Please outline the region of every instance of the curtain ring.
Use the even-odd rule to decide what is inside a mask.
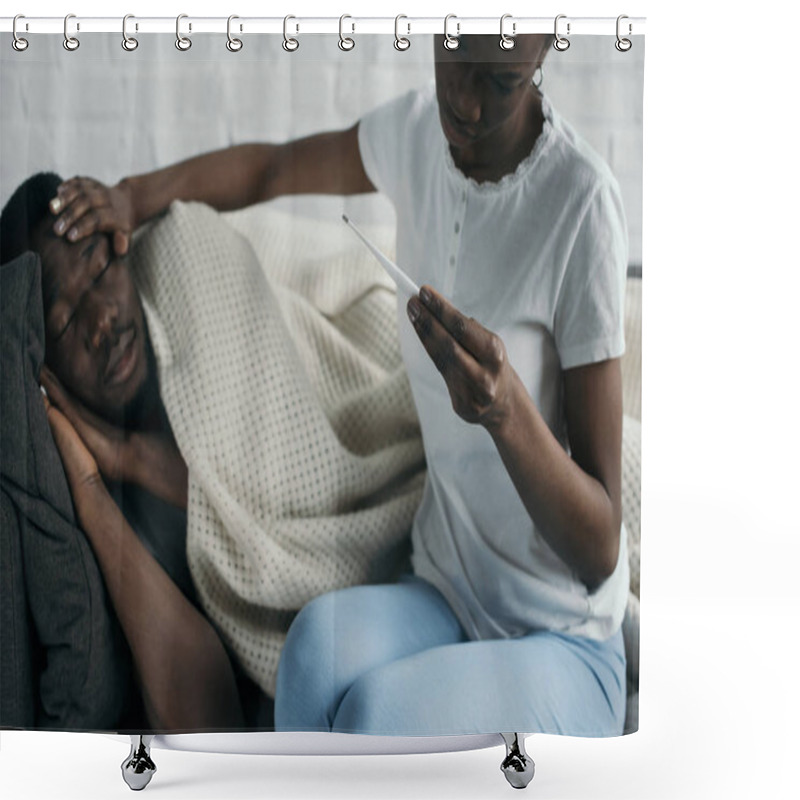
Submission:
[[[395,17],[395,38],[394,47],[399,51],[406,51],[411,45],[410,39],[404,37],[400,37],[399,32],[399,23],[400,19],[407,19],[406,15],[402,14]],[[410,23],[407,22],[407,29],[408,27],[407,35],[410,35]]]
[[[227,38],[226,47],[231,52],[237,52],[241,50],[243,46],[242,40],[232,36],[231,29],[231,21],[240,18],[236,15],[232,15],[228,17],[227,26]],[[241,25],[240,30],[241,32]]]
[[[343,32],[343,24],[345,19],[353,19],[349,14],[345,14],[340,17],[339,24],[339,41],[338,45],[341,50],[345,51],[349,51],[353,49],[355,45],[354,39],[350,37],[344,37]],[[351,22],[352,26],[352,32],[355,32],[355,24]]]
[[[446,50],[453,51],[458,49],[460,45],[459,39],[460,33],[460,22],[457,21],[456,28],[456,36],[450,35],[448,31],[448,23],[450,19],[457,19],[457,15],[453,14],[449,14],[445,17],[444,26],[444,36],[443,45]]]
[[[135,16],[131,14],[124,15],[122,26],[122,41],[121,45],[124,50],[131,52],[138,48],[139,43],[137,38],[129,36],[127,32],[127,21]],[[136,30],[138,30],[138,23],[136,26]]]
[[[625,15],[621,15],[617,18],[616,29],[616,34],[617,40],[615,44],[616,49],[621,52],[626,52],[631,49],[632,43],[630,39],[621,37],[620,30],[620,24],[623,19],[630,19]],[[628,22],[628,34],[632,34],[632,24]]]
[[[504,24],[506,19],[512,18],[512,14],[505,14],[501,17],[500,24],[500,40],[499,44],[500,48],[506,51],[512,50],[515,46],[516,26],[515,22],[512,23],[512,33],[509,37],[504,31]]]
[[[29,43],[27,39],[20,37],[17,31],[17,23],[19,19],[25,19],[24,15],[19,14],[14,17],[12,28],[13,37],[12,46],[17,52],[21,52],[27,49]]]
[[[190,49],[192,45],[192,39],[182,35],[180,31],[180,23],[182,19],[188,18],[188,14],[179,14],[176,20],[176,38],[175,45],[178,50],[182,51],[186,51]],[[189,30],[191,33],[191,22],[189,25]]]
[[[560,52],[564,52],[570,47],[570,43],[569,39],[560,35],[558,29],[560,19],[565,19],[568,17],[564,14],[560,14],[555,17],[554,30],[555,40],[553,45],[556,50]],[[569,35],[571,26],[569,22],[567,22],[567,35]]]
[[[288,20],[295,19],[297,18],[292,15],[288,15],[284,18],[283,33],[284,40],[282,44],[283,49],[288,52],[293,52],[299,48],[299,41],[295,38],[289,37],[287,31]],[[296,26],[296,31],[299,31],[299,25]]]
[[[80,45],[80,41],[75,37],[70,36],[68,32],[68,23],[71,18],[75,18],[76,14],[66,14],[64,21],[64,36],[63,47],[70,52],[77,50]],[[77,24],[77,30],[79,30],[79,24]]]

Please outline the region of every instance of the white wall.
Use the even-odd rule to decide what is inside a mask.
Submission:
[[[396,52],[390,36],[360,36],[352,53],[341,53],[335,36],[305,36],[297,53],[284,53],[279,36],[249,36],[239,54],[228,53],[221,35],[197,35],[189,52],[177,52],[172,34],[140,36],[140,47],[131,54],[123,51],[117,34],[83,34],[78,51],[66,53],[59,36],[33,37],[26,53],[16,53],[9,45],[0,48],[0,200],[3,204],[21,181],[38,170],[55,170],[65,177],[83,173],[108,181],[164,165],[201,151],[252,140],[278,141],[328,128],[350,126],[366,111],[390,97],[433,79],[431,37],[417,37],[407,53]],[[642,109],[643,39],[626,55],[616,52],[612,37],[575,37],[568,52],[548,54],[543,88],[559,110],[609,162],[621,183],[629,223],[632,264],[641,264]],[[362,216],[391,219],[389,202],[363,202]]]

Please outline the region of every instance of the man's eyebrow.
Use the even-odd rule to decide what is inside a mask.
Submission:
[[[101,237],[96,234],[89,241],[87,246],[81,254],[80,258],[83,259],[90,258],[92,254],[96,248],[99,242]]]
[[[56,279],[52,287],[44,299],[44,306],[45,310],[49,310],[54,305],[60,294],[61,281]],[[81,260],[89,259],[98,245],[102,238],[101,236],[96,234],[89,241],[80,255]]]

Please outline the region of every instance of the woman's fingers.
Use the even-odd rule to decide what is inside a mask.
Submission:
[[[480,363],[494,366],[504,355],[502,344],[498,337],[478,323],[475,319],[464,315],[444,297],[429,286],[425,285],[420,290],[420,299],[425,308],[435,317],[456,341]]]
[[[50,210],[55,214],[59,214],[70,203],[74,200],[81,190],[82,183],[83,179],[75,177],[64,182],[58,187],[56,196],[50,202]]]
[[[72,242],[81,240],[97,232],[110,232],[115,231],[118,225],[118,221],[114,212],[109,206],[98,206],[87,205],[80,214],[76,216],[76,221],[72,223],[66,235],[67,239]]]
[[[462,341],[474,345],[483,335],[479,332],[465,332],[460,323],[456,325],[456,333],[446,327],[434,313],[416,297],[412,297],[408,304],[409,316],[422,343],[446,383],[455,412],[468,422],[482,422],[497,402],[500,393],[502,373],[493,365],[488,366],[479,362],[473,354],[462,345]],[[449,318],[452,326],[454,318]]]
[[[123,256],[127,254],[130,242],[130,238],[128,234],[119,230],[115,230],[113,236],[113,244],[114,252],[119,256]]]
[[[64,182],[58,187],[56,196],[50,202],[50,209],[53,214],[60,215],[64,213],[78,198],[87,196],[97,188],[97,182],[84,178],[75,177]]]
[[[408,304],[409,316],[423,345],[439,371],[446,377],[455,370],[469,374],[473,371],[471,367],[478,367],[474,358],[432,312],[424,306],[417,297],[412,297]]]
[[[53,231],[59,236],[64,235],[71,242],[75,242],[99,230],[109,230],[113,229],[115,221],[113,210],[104,196],[98,192],[85,192],[79,194],[64,206],[53,226]]]
[[[122,256],[128,251],[130,230],[129,210],[116,189],[89,178],[73,178],[60,186],[56,197],[50,201],[50,211],[58,216],[53,225],[54,234],[65,237],[69,242],[79,241],[97,232],[114,233],[113,241],[115,253]]]
[[[90,232],[85,226],[82,230],[82,235],[78,235],[78,231],[75,223],[84,219],[87,213],[94,212],[108,204],[99,192],[87,190],[72,190],[53,199],[50,204],[50,210],[59,215],[53,225],[53,232],[59,236],[65,235],[68,240],[73,242]]]

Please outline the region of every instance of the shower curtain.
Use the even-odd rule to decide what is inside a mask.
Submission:
[[[32,37],[26,50],[1,47],[0,200],[2,207],[2,563],[0,727],[32,729],[132,731],[322,731],[423,736],[499,733],[503,730],[603,737],[638,730],[639,487],[641,396],[641,195],[643,36],[627,51],[612,36],[536,37],[506,49],[492,36],[429,35],[360,35],[343,19],[339,34],[303,34],[287,19],[283,34],[247,34],[231,19],[228,35],[190,33],[136,35],[134,18],[124,34],[92,33]],[[355,234],[343,217],[416,285],[410,291]],[[507,415],[511,395],[526,409],[509,436],[492,414]],[[164,169],[216,150],[226,159],[168,173]]]

